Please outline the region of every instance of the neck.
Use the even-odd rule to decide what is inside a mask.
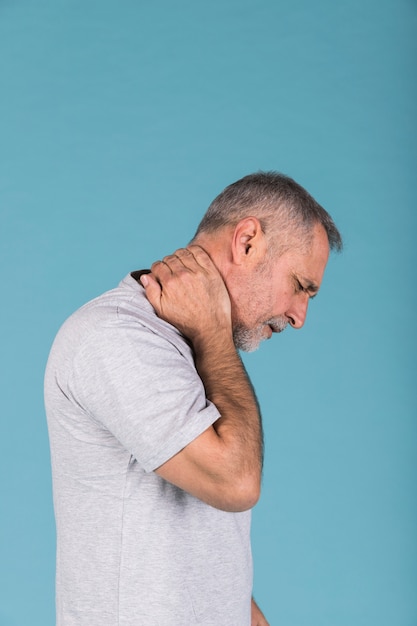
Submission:
[[[201,233],[190,242],[191,243],[199,246],[205,250],[219,271],[223,278],[225,278],[228,272],[228,267],[231,261],[231,246],[232,234],[229,230],[224,228],[219,230],[214,233]]]

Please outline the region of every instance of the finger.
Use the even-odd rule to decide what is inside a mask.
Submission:
[[[161,286],[155,278],[150,274],[144,274],[140,277],[140,281],[145,290],[147,298],[154,308],[157,310],[159,309],[159,304],[162,290]]]
[[[172,271],[168,263],[165,262],[165,260],[158,260],[152,264],[151,269],[152,274],[159,280],[172,275]]]
[[[174,266],[178,267],[179,262],[188,269],[195,270],[199,269],[198,267],[198,263],[195,258],[191,251],[186,248],[181,248],[176,250],[173,254],[168,256],[163,259]]]
[[[162,262],[166,264],[170,269],[175,271],[175,270],[187,267],[184,256],[177,255],[177,253],[173,253],[175,254],[165,256]]]
[[[198,263],[192,252],[184,248],[180,248],[170,255],[165,256],[161,262],[165,264],[171,269],[173,275],[174,274],[184,270],[190,271],[194,273],[198,272],[204,269],[202,265]]]
[[[174,253],[174,255],[180,258],[192,258],[193,256],[192,252],[187,248],[178,248]]]
[[[200,246],[196,244],[190,244],[186,250],[191,254],[194,259],[196,263],[205,269],[213,269],[214,265],[210,257],[206,251]]]

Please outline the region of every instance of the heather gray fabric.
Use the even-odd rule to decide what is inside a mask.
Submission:
[[[129,275],[113,290],[87,304],[68,319],[59,332],[51,350],[45,377],[45,399],[50,437],[57,536],[57,626],[191,626],[195,624],[210,626],[249,626],[252,571],[250,544],[250,513],[226,513],[213,508],[161,479],[153,471],[201,433],[219,417],[218,410],[206,399],[203,385],[196,372],[190,347],[177,330],[157,317],[137,282]]]

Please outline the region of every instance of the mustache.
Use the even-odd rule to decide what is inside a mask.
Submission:
[[[271,319],[266,321],[265,324],[271,327],[273,331],[278,333],[284,331],[288,324],[288,319],[282,316],[282,317],[271,318]]]

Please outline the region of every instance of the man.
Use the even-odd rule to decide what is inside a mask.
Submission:
[[[250,510],[259,499],[262,465],[262,423],[256,398],[237,350],[254,351],[262,340],[290,325],[299,329],[304,323],[309,299],[319,291],[330,249],[341,249],[341,237],[328,213],[296,182],[278,173],[260,173],[247,176],[226,188],[211,204],[190,245],[153,264],[150,271],[133,272],[115,289],[85,305],[65,322],[53,345],[46,372],[45,393],[51,448],[57,533],[57,625],[62,626],[267,626],[267,621],[251,597]]]

